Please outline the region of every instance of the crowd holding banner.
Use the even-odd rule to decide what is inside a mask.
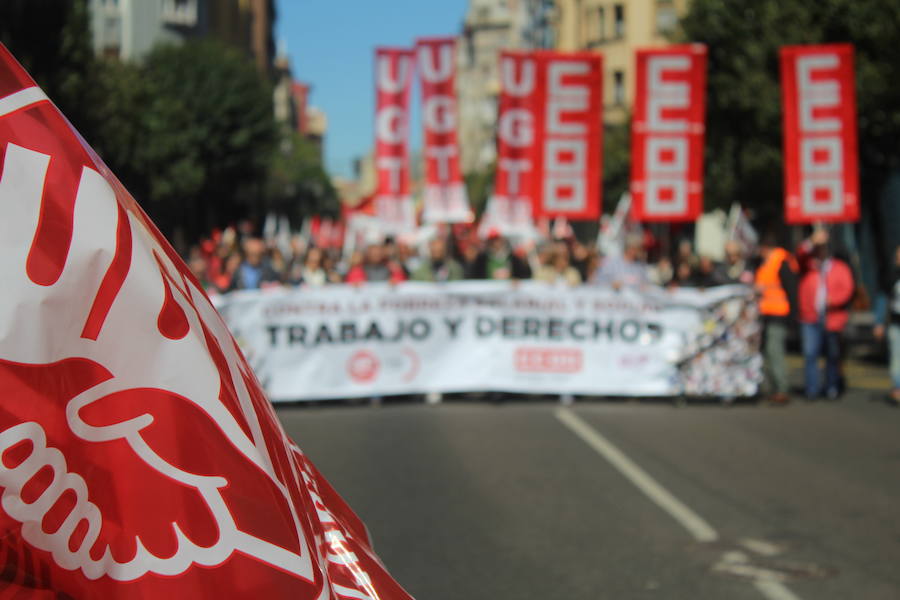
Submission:
[[[537,282],[466,281],[446,283],[379,284],[240,292],[217,299],[217,307],[235,335],[273,402],[394,395],[493,391],[532,394],[573,394],[595,396],[713,396],[723,398],[755,395],[762,377],[754,293],[746,286],[724,286],[703,291],[685,288],[669,291],[660,288],[613,290],[609,288],[558,286]]]

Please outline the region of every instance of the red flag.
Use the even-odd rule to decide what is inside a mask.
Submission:
[[[415,228],[415,209],[412,202],[410,182],[409,138],[409,104],[411,84],[414,67],[414,55],[413,50],[382,48],[377,48],[375,65],[376,73],[375,165],[378,179],[375,200],[376,211],[385,233],[396,234],[408,232]]]
[[[537,62],[533,55],[519,52],[505,51],[500,56],[500,70],[501,90],[499,102],[497,141],[498,154],[494,192],[489,200],[479,228],[481,234],[486,235],[488,231],[495,229],[506,235],[528,235],[534,231],[532,212],[538,180],[536,176],[536,111],[535,96],[537,89]]]
[[[781,48],[781,71],[784,126],[785,194],[785,221],[789,224],[856,221],[859,217],[859,189],[856,108],[854,80],[853,47],[850,43],[818,46],[789,46]]]
[[[0,277],[6,289],[0,300],[0,488],[0,556],[5,560],[0,585],[17,597],[126,598],[408,598],[372,553],[364,527],[286,435],[234,340],[188,269],[125,190],[12,57],[0,45]]]
[[[707,48],[699,43],[653,50],[638,50],[636,56],[636,91],[632,132],[631,187],[635,220],[672,222],[697,220],[703,209],[703,167]]]
[[[422,84],[422,114],[424,129],[425,176],[424,205],[424,220],[431,223],[440,222],[470,222],[473,217],[469,206],[461,173],[457,135],[458,115],[455,89],[456,41],[454,37],[419,39],[417,45],[419,74]]]
[[[536,103],[538,107],[536,123],[537,143],[536,178],[541,184],[536,195],[534,217],[566,217],[572,220],[594,220],[599,218],[602,192],[602,90],[603,60],[601,55],[593,53],[566,53],[543,51],[535,54],[538,64]]]

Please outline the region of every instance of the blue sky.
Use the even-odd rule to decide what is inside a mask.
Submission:
[[[372,147],[374,110],[373,74],[374,48],[379,45],[396,46],[411,46],[416,38],[437,35],[455,35],[460,32],[468,0],[277,0],[276,36],[286,44],[295,78],[313,85],[311,103],[326,111],[329,121],[329,129],[326,140],[326,165],[334,175],[351,175],[352,159],[366,153]],[[411,117],[411,136],[413,148],[421,146],[421,126],[415,106],[418,101],[419,90],[414,88],[412,96],[414,107]]]

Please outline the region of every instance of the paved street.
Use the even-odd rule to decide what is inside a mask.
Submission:
[[[783,408],[746,404],[724,407],[713,404],[678,406],[659,402],[578,402],[569,410],[551,401],[518,400],[499,403],[455,401],[433,406],[420,404],[285,406],[278,410],[289,432],[369,525],[378,552],[397,579],[419,600],[465,599],[583,599],[612,598],[828,600],[900,598],[900,412],[874,400],[874,390],[886,383],[883,369],[853,364],[846,373],[860,384],[839,402],[795,403]]]

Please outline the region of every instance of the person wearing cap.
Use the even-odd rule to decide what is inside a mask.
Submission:
[[[852,271],[847,263],[831,254],[828,247],[829,235],[825,229],[818,229],[798,247],[797,256],[801,274],[798,289],[798,302],[804,360],[804,386],[807,399],[813,400],[823,393],[830,399],[836,399],[841,393],[841,335],[849,319],[849,305],[856,290]],[[826,360],[824,386],[820,380],[818,361],[824,350]]]
[[[797,274],[796,262],[790,253],[778,245],[774,234],[769,233],[764,236],[759,246],[759,252],[761,263],[755,274],[755,285],[759,298],[759,309],[763,331],[762,350],[770,402],[774,404],[786,404],[789,400],[789,383],[786,359],[786,347],[791,315],[796,304]]]
[[[643,236],[639,234],[631,234],[626,237],[624,250],[621,256],[609,256],[604,258],[592,279],[595,284],[610,287],[617,290],[624,288],[638,288],[645,287],[650,282],[648,268],[643,259]]]

